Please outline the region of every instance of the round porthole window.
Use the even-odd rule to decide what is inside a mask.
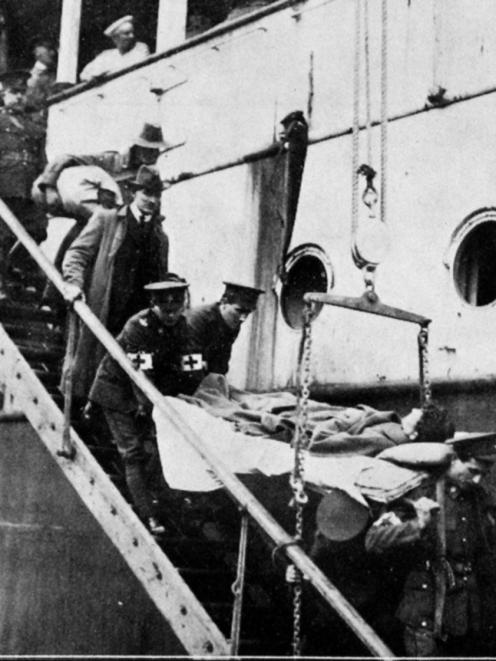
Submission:
[[[291,328],[298,329],[302,327],[303,321],[304,302],[303,297],[306,292],[328,292],[332,285],[332,269],[328,258],[323,250],[314,244],[300,246],[291,252],[286,259],[285,268],[286,275],[281,291],[281,306],[283,317]],[[316,315],[320,312],[322,305],[318,305],[316,311]]]
[[[458,234],[457,246],[453,262],[453,274],[455,287],[461,298],[472,306],[480,307],[488,305],[496,301],[496,209],[488,209],[476,213],[466,219],[459,229]]]

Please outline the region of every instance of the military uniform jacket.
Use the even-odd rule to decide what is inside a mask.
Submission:
[[[234,330],[228,327],[221,315],[218,302],[197,307],[186,312],[186,318],[192,342],[196,350],[202,352],[206,373],[212,373],[227,374],[233,344],[239,333],[239,329]]]
[[[178,323],[172,327],[163,326],[151,309],[142,311],[130,318],[116,339],[136,368],[144,373],[163,395],[175,396],[180,393],[189,394],[194,390],[196,382],[196,369],[201,370],[201,360],[191,355],[185,320],[182,316]],[[148,401],[118,364],[107,353],[99,366],[88,398],[103,407],[120,412],[135,412],[140,404],[147,405]]]
[[[403,594],[396,616],[404,623],[416,628],[432,629],[434,622],[435,598],[435,571],[441,571],[447,587],[443,619],[443,632],[449,635],[460,636],[479,630],[481,620],[479,571],[486,555],[495,545],[495,522],[492,514],[493,502],[481,487],[465,493],[449,483],[446,488],[445,506],[446,526],[446,562],[441,570],[436,557],[436,526],[433,520],[424,530],[420,529],[412,508],[400,501],[394,504],[378,518],[367,533],[365,542],[368,552],[383,554],[389,551],[401,551],[401,556],[410,568],[404,587]],[[431,483],[406,495],[413,500],[423,495],[435,499],[434,487]]]
[[[44,142],[45,132],[43,128],[29,117],[26,113],[12,114],[5,110],[0,110],[0,197],[12,197],[30,200],[32,184],[40,170],[44,167],[45,162],[44,153]]]

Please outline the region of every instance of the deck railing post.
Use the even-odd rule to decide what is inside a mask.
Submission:
[[[70,83],[77,83],[77,76],[79,49],[82,0],[63,0],[60,28],[58,65],[57,72],[57,82]]]
[[[156,49],[157,52],[166,50],[184,41],[186,33],[187,10],[188,0],[160,0],[159,4],[157,26]]]

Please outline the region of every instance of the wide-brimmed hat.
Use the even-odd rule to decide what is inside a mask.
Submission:
[[[316,522],[319,532],[328,539],[335,542],[343,542],[351,540],[361,533],[365,528],[369,519],[369,511],[367,507],[360,503],[343,490],[339,489],[332,489],[326,493],[318,505],[316,513]]]
[[[496,432],[458,432],[451,438],[446,440],[445,443],[453,448],[457,455],[472,457],[477,460],[491,463],[496,462]]]
[[[133,141],[133,145],[139,146],[152,149],[166,149],[172,146],[164,141],[162,130],[160,126],[148,123],[145,123],[138,137]]]
[[[124,24],[129,22],[134,24],[134,19],[133,15],[127,15],[118,19],[112,23],[105,29],[103,34],[108,37],[112,37],[119,28]]]
[[[259,295],[265,293],[264,290],[247,285],[226,281],[224,281],[225,289],[223,296],[224,299],[231,303],[236,303],[245,307],[255,309]]]
[[[141,165],[137,172],[135,179],[128,182],[128,185],[134,190],[144,189],[148,192],[161,194],[163,187],[159,172],[155,167],[148,165]]]
[[[0,90],[11,89],[16,89],[20,91],[25,91],[27,87],[27,81],[31,75],[28,70],[21,69],[17,69],[4,72],[0,74]]]

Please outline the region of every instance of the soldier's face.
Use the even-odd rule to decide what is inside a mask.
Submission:
[[[232,329],[237,329],[247,318],[253,309],[244,307],[242,305],[234,303],[222,303],[220,306],[220,311],[223,318],[228,327]]]
[[[467,490],[477,486],[488,472],[490,467],[484,463],[474,458],[463,460],[457,457],[451,463],[447,474],[450,481],[462,490]]]
[[[135,153],[135,160],[137,165],[154,165],[158,159],[159,153],[159,149],[146,147],[139,145],[134,145]]]
[[[177,324],[184,310],[184,298],[180,302],[168,300],[162,301],[155,301],[153,307],[153,311],[164,326],[171,327]]]
[[[25,95],[23,91],[14,89],[5,89],[3,92],[3,103],[5,108],[9,109],[24,110],[26,103]]]
[[[157,193],[150,192],[144,189],[138,189],[135,194],[135,200],[138,210],[142,213],[147,215],[151,215],[159,211],[160,207],[161,196]]]

